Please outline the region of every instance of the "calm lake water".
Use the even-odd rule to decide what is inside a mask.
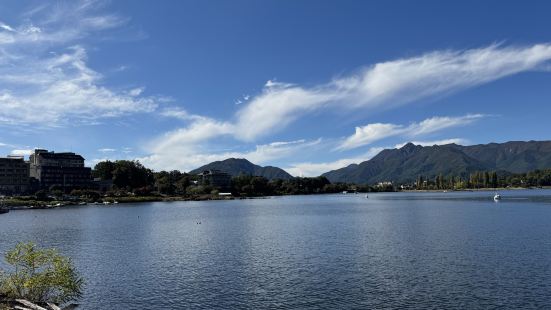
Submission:
[[[296,196],[252,200],[154,203],[126,205],[73,207],[49,210],[15,211],[0,216],[0,252],[4,252],[18,241],[34,241],[42,246],[58,248],[62,253],[71,256],[86,279],[87,284],[81,309],[256,309],[260,308],[283,309],[362,309],[431,308],[448,309],[507,308],[551,308],[551,190],[527,191],[502,191],[503,201],[495,203],[490,192],[464,193],[402,193],[359,195]]]

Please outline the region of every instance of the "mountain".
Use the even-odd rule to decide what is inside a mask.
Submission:
[[[407,182],[413,182],[420,175],[427,177],[435,176],[440,174],[445,175],[466,176],[470,173],[476,171],[498,171],[516,173],[526,172],[537,169],[551,168],[551,141],[514,141],[499,144],[495,143],[466,146],[454,144],[428,146],[424,147],[410,143],[398,149],[385,149],[369,160],[322,174],[332,182],[345,182],[363,184],[370,184],[385,181],[392,181],[400,183]]]
[[[282,169],[277,167],[269,166],[261,167],[263,166],[256,165],[245,159],[230,158],[222,161],[216,161],[203,166],[191,171],[190,174],[198,174],[206,170],[219,170],[227,173],[233,176],[237,176],[242,174],[265,177],[270,180],[277,179],[281,179],[285,180],[293,178],[291,175]]]

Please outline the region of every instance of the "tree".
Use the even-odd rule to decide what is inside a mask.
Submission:
[[[417,189],[422,189],[424,185],[424,181],[423,176],[419,175],[417,179],[416,186]]]
[[[103,161],[96,164],[92,172],[93,177],[98,178],[102,180],[111,180],[113,177],[113,171],[115,170],[116,166],[115,162],[112,162],[108,160],[107,161]]]
[[[39,249],[34,243],[19,243],[11,250],[5,254],[5,262],[12,267],[13,272],[5,274],[0,272],[0,293],[5,295],[9,298],[16,299],[25,299],[37,303],[53,302],[59,304],[75,300],[81,297],[84,282],[74,267],[72,261],[68,258],[61,255],[54,249]]]

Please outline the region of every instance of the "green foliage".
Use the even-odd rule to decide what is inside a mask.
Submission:
[[[206,170],[219,170],[227,173],[233,176],[237,176],[241,174],[265,177],[270,180],[281,179],[285,180],[293,178],[292,176],[282,169],[270,166],[262,167],[254,164],[245,159],[230,158],[222,161],[216,161],[203,166],[189,172],[191,174],[198,174]]]
[[[44,201],[48,199],[47,194],[48,193],[44,190],[40,190],[35,193],[36,200],[39,200]]]
[[[155,187],[159,193],[171,195],[174,194],[185,194],[185,190],[191,183],[191,175],[175,170],[169,172],[165,171],[158,172],[154,174]]]
[[[308,177],[294,178],[286,180],[279,179],[270,181],[264,177],[245,175],[241,175],[232,179],[232,192],[234,196],[245,196],[252,197],[257,196],[280,195],[305,195],[310,194],[339,193],[345,191],[360,191],[364,192],[376,190],[386,191],[387,190],[393,190],[393,188],[376,189],[363,185],[362,186],[353,184],[338,183],[332,184],[326,177]]]
[[[116,167],[116,163],[108,160],[97,163],[92,171],[92,176],[95,178],[99,178],[102,180],[112,180],[113,178],[113,172],[115,171]]]
[[[92,171],[92,175],[103,180],[113,180],[113,184],[118,188],[132,190],[149,186],[152,186],[154,180],[153,173],[150,169],[144,167],[139,161],[119,160],[114,162],[108,161],[104,161],[97,164]]]
[[[5,262],[12,267],[12,273],[0,273],[0,292],[8,297],[14,299],[19,298],[39,303],[50,302],[61,304],[66,302],[75,300],[81,297],[83,286],[83,280],[75,269],[70,259],[61,255],[54,249],[38,249],[34,243],[19,243],[11,250],[5,254]]]
[[[429,146],[417,146],[410,143],[399,149],[384,150],[369,160],[364,162],[328,172],[324,174],[332,182],[344,182],[362,184],[372,184],[382,181],[392,181],[396,183],[403,183],[413,184],[419,175],[430,178],[422,181],[434,182],[434,178],[440,174],[447,177],[454,176],[468,179],[471,173],[482,171],[478,182],[480,187],[484,187],[484,180],[486,176],[486,187],[492,187],[491,180],[484,172],[497,171],[500,175],[503,170],[515,173],[551,168],[551,141],[531,141],[529,142],[510,142],[499,144],[494,143],[483,145],[461,146],[453,144]]]
[[[63,191],[59,190],[54,190],[49,192],[54,196],[59,199],[60,198],[63,196]]]
[[[198,185],[197,186],[193,185],[191,186],[190,186],[186,189],[186,193],[190,195],[203,195],[211,193],[213,191],[213,187],[212,186]]]
[[[499,174],[495,171],[477,171],[470,174],[466,178],[459,176],[455,176],[451,175],[446,177],[441,175],[437,176],[433,182],[426,179],[422,176],[418,176],[415,186],[416,189],[470,189],[493,188],[520,187],[536,187],[551,186],[551,169],[536,170],[526,173],[520,173],[516,174],[505,172],[500,172]]]

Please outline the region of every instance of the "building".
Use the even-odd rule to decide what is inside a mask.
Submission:
[[[215,188],[228,189],[231,187],[231,176],[227,173],[217,170],[206,170],[199,174],[201,181],[202,185],[209,185],[215,187]]]
[[[5,158],[0,158],[0,194],[4,195],[8,195],[26,193],[29,189],[30,180],[29,175],[29,164],[25,162],[23,157],[10,156]]]
[[[113,180],[111,179],[107,180],[103,180],[100,178],[94,178],[91,184],[91,188],[99,191],[104,192],[113,190]]]
[[[86,188],[90,186],[91,182],[91,168],[84,166],[84,158],[80,155],[68,152],[60,153],[51,152],[41,149],[36,149],[29,159],[30,167],[30,176],[38,181],[42,189],[50,189],[53,187],[59,187],[65,191],[77,188]]]

